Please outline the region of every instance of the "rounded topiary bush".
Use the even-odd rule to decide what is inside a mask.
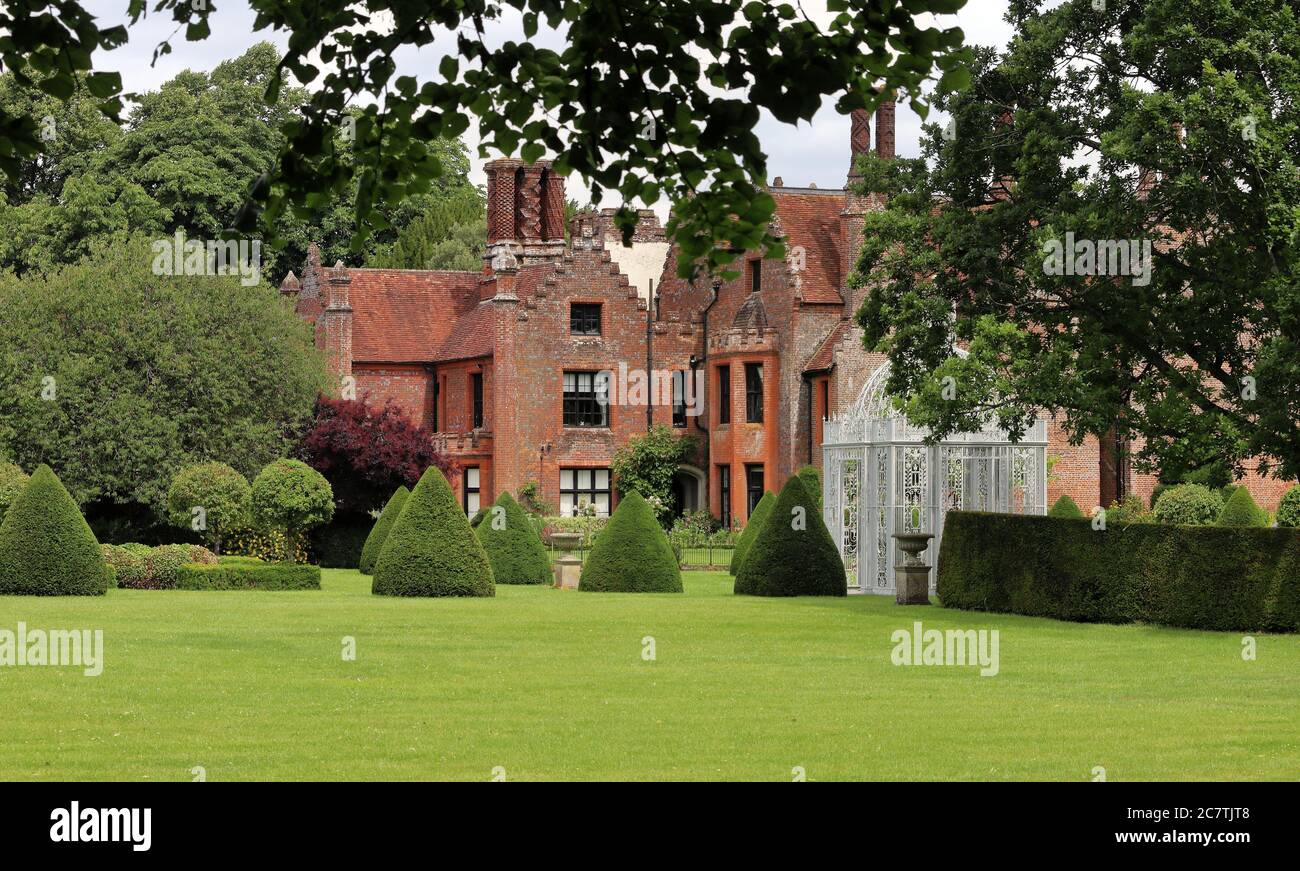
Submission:
[[[760,499],[748,519],[745,527],[737,538],[734,547],[729,571],[733,576],[737,575],[744,558],[752,544],[763,521],[769,513],[776,498],[771,492],[767,491]]]
[[[289,561],[296,558],[295,548],[290,544],[297,541],[301,533],[315,526],[328,523],[333,517],[335,509],[333,492],[330,484],[318,471],[299,460],[281,459],[268,464],[257,476],[250,488],[250,505],[253,518],[262,528],[284,531],[285,541],[282,558]]]
[[[411,491],[404,485],[396,490],[375,522],[362,548],[358,568],[363,574],[372,575],[380,552]]]
[[[1048,516],[1057,518],[1076,519],[1084,519],[1085,515],[1075,501],[1068,495],[1063,494],[1051,507],[1048,512]]]
[[[37,595],[97,595],[105,593],[114,574],[105,561],[98,542],[74,501],[50,468],[43,464],[35,471],[27,485],[9,508],[0,527],[0,594]]]
[[[1249,491],[1245,486],[1238,486],[1225,503],[1217,521],[1218,526],[1245,527],[1262,527],[1267,526],[1267,514],[1256,504]]]
[[[1154,512],[1156,519],[1161,523],[1176,525],[1206,525],[1215,523],[1223,509],[1222,498],[1218,491],[1199,484],[1183,484],[1163,490],[1156,502]]]
[[[175,589],[180,570],[184,566],[192,562],[190,549],[190,545],[171,544],[153,548],[143,559],[146,578],[140,588],[153,589]]]
[[[788,479],[757,532],[736,578],[734,593],[765,596],[799,596],[806,595],[839,596],[847,595],[847,582],[844,566],[837,548],[821,516],[820,506],[815,503],[797,475]]]
[[[488,555],[496,584],[546,584],[552,580],[549,555],[539,536],[522,509],[508,492],[503,492],[483,516],[475,529],[475,533]]]
[[[122,546],[104,544],[100,546],[105,561],[113,571],[116,586],[120,588],[139,588],[143,586],[147,577],[142,556]]]
[[[649,503],[638,492],[632,491],[623,497],[604,529],[596,539],[583,567],[579,583],[579,590],[602,592],[683,592],[679,566],[671,546]]]
[[[29,480],[29,476],[25,474],[19,466],[11,463],[0,463],[0,522],[4,517],[8,508],[25,487]]]
[[[1276,519],[1279,526],[1292,527],[1300,527],[1300,485],[1288,490],[1282,497],[1279,503],[1276,515]]]
[[[431,465],[407,499],[381,550],[374,568],[372,592],[379,595],[440,597],[451,596],[495,596],[494,579],[489,559],[441,471]]]

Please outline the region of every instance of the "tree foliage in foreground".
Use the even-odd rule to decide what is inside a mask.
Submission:
[[[1293,0],[1154,0],[1054,6],[1019,0],[1010,4],[1017,35],[1005,57],[982,52],[971,90],[938,103],[953,114],[953,126],[930,129],[922,160],[867,161],[867,186],[893,196],[887,210],[869,215],[858,279],[872,289],[858,315],[868,346],[887,350],[894,363],[888,389],[904,402],[907,416],[940,436],[977,428],[989,413],[1013,433],[1022,434],[1040,407],[1059,413],[1072,438],[1109,433],[1146,440],[1137,464],[1161,467],[1166,481],[1221,457],[1240,470],[1251,456],[1288,478],[1300,474],[1300,60],[1300,23]],[[1106,276],[1080,246],[1073,270],[1056,269],[1054,243],[1065,244],[1069,235],[1106,244]],[[1117,275],[1119,242],[1151,243],[1150,274]],[[969,343],[969,357],[955,356],[950,346],[953,335]],[[1014,178],[1006,197],[997,196],[1002,177]]]
[[[291,211],[303,220],[356,185],[354,250],[374,231],[385,229],[381,207],[427,192],[446,170],[430,142],[461,137],[476,116],[483,147],[533,160],[552,152],[558,169],[588,178],[597,201],[607,189],[650,205],[665,195],[678,206],[668,230],[682,247],[681,269],[722,266],[745,250],[784,251],[767,229],[775,204],[763,190],[767,161],[753,130],[764,108],[785,124],[809,120],[829,95],[840,113],[876,104],[881,94],[897,88],[924,110],[921,87],[938,68],[944,89],[966,83],[961,30],[922,25],[927,13],[955,13],[966,0],[831,0],[829,22],[811,22],[796,4],[725,0],[462,0],[432,3],[421,0],[321,0],[306,15],[299,0],[250,0],[256,27],[287,34],[289,47],[265,93],[272,105],[292,78],[313,88],[299,115],[284,120],[285,143],[273,168],[253,182],[238,227],[275,229]],[[0,56],[5,68],[62,100],[74,94],[80,76],[107,112],[119,112],[120,76],[91,71],[96,51],[121,45],[129,37],[126,27],[100,28],[81,3],[67,0],[50,16],[41,4],[9,4],[0,14]],[[0,114],[0,167],[12,174],[18,158],[37,153],[42,144],[31,118]],[[456,51],[417,76],[397,74],[396,52],[451,34]],[[207,38],[212,4],[157,0],[152,11],[173,16],[191,41]],[[498,20],[521,12],[525,41],[499,43],[489,31]],[[561,33],[565,48],[559,52],[532,42],[542,26]],[[353,106],[361,103],[354,133],[343,143],[337,135]],[[635,224],[634,208],[623,208],[618,223],[629,237]],[[147,0],[131,0],[131,24],[145,15]]]

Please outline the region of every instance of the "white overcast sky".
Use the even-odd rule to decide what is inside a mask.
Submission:
[[[113,52],[97,55],[96,68],[121,72],[125,91],[150,91],[185,69],[210,70],[222,61],[240,55],[253,43],[267,39],[282,49],[286,43],[284,33],[252,30],[253,14],[243,0],[208,0],[217,8],[211,19],[212,36],[201,42],[185,42],[183,32],[172,35],[176,25],[163,14],[152,14],[130,29],[130,43]],[[785,185],[842,187],[848,167],[848,118],[835,112],[829,101],[810,123],[795,127],[778,122],[765,113],[757,132],[768,156],[769,177],[782,176]],[[940,26],[961,26],[969,43],[1004,48],[1012,32],[1005,20],[1006,0],[969,0],[964,11],[940,19]],[[410,48],[398,57],[398,72],[424,79],[437,75],[437,60],[453,48],[450,36],[418,52]],[[906,104],[899,104],[897,116],[897,146],[900,156],[916,156],[921,122]],[[86,4],[104,23],[125,22],[126,0],[91,0]],[[488,36],[493,42],[524,39],[518,17],[498,23]],[[485,183],[473,126],[466,137],[473,162],[472,182]],[[569,196],[583,203],[589,199],[587,188],[581,178],[568,178]],[[826,17],[824,0],[812,0],[801,5],[814,19]],[[151,65],[153,48],[169,36],[174,50]],[[541,33],[534,41],[559,48],[563,38],[554,33]],[[604,206],[618,205],[618,197],[606,195]],[[663,214],[667,204],[661,201],[656,208]]]

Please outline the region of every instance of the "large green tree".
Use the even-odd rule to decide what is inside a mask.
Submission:
[[[238,277],[155,276],[149,239],[138,238],[95,250],[87,259],[44,276],[0,275],[0,449],[26,469],[45,463],[59,468],[63,482],[78,502],[144,505],[163,517],[170,480],[180,469],[193,463],[222,460],[250,479],[267,463],[288,452],[327,378],[310,330],[266,284],[244,287]]]
[[[366,235],[386,228],[381,207],[426,192],[446,171],[433,142],[460,137],[476,115],[483,146],[531,160],[550,150],[559,169],[589,178],[597,201],[607,188],[650,205],[666,194],[677,206],[668,230],[683,248],[681,270],[728,265],[741,251],[765,248],[779,258],[784,250],[767,229],[775,204],[764,191],[767,161],[753,130],[764,108],[786,124],[809,120],[829,95],[840,112],[871,106],[892,89],[901,90],[923,111],[922,86],[938,67],[943,87],[962,85],[966,78],[961,30],[926,26],[926,13],[954,13],[966,0],[829,0],[830,21],[814,23],[797,4],[736,0],[374,0],[319,0],[306,13],[300,0],[250,0],[256,28],[287,32],[289,46],[265,92],[268,102],[277,102],[290,74],[312,90],[300,113],[284,123],[286,140],[273,167],[253,183],[238,226],[275,232],[286,213],[309,218],[355,186],[353,247],[361,251]],[[92,68],[95,52],[127,41],[127,27],[100,28],[81,2],[66,0],[51,15],[42,3],[10,3],[0,13],[0,58],[6,68],[60,98],[72,95],[78,74]],[[12,172],[15,160],[41,148],[30,119],[0,113],[0,167]],[[398,75],[395,54],[402,48],[427,46],[444,33],[454,36],[455,51],[421,76]],[[213,4],[157,0],[152,11],[173,16],[190,40],[206,39]],[[121,78],[103,71],[86,75],[87,88],[112,112],[118,108]],[[489,32],[495,20],[521,13],[526,40],[501,42]],[[560,52],[532,43],[542,25],[562,33],[568,45]],[[344,146],[336,134],[353,106],[360,105],[354,136]],[[629,236],[635,224],[635,209],[624,208],[618,222]],[[131,22],[140,20],[150,3],[130,0]]]
[[[0,207],[0,266],[44,270],[82,258],[95,242],[137,233],[168,235],[180,230],[193,237],[215,239],[235,224],[250,184],[274,165],[285,140],[282,130],[309,96],[303,88],[283,88],[274,102],[264,102],[263,94],[276,73],[279,57],[273,46],[262,41],[208,73],[186,70],[163,84],[159,90],[139,95],[128,122],[121,129],[102,115],[86,95],[83,77],[76,80],[80,88],[66,104],[18,81],[17,74],[0,75],[0,109],[40,118],[42,139],[49,151],[18,162],[19,174],[6,191],[7,203]],[[468,184],[469,158],[460,141],[437,140],[426,144],[444,167],[438,183],[421,195],[377,206],[376,229],[360,252],[352,251],[356,185],[345,185],[307,218],[284,215],[274,228],[276,249],[269,244],[262,249],[263,267],[272,282],[302,263],[309,242],[321,243],[323,261],[362,265],[367,254],[392,243],[408,224],[447,201],[474,201],[478,192]],[[351,130],[344,124],[335,132],[345,157]]]
[[[1300,474],[1300,54],[1300,20],[1294,0],[1075,0],[1058,5],[1015,0],[1008,13],[1017,33],[1004,56],[982,51],[971,89],[939,104],[952,113],[952,125],[930,127],[922,159],[865,163],[866,186],[891,196],[888,209],[869,215],[858,279],[870,288],[858,316],[868,345],[888,351],[894,363],[888,389],[902,400],[909,417],[940,435],[977,428],[987,414],[1021,434],[1039,408],[1057,412],[1074,438],[1095,434],[1146,438],[1138,462],[1177,472],[1221,458],[1237,465],[1255,455],[1287,477]],[[952,351],[953,338],[970,343],[967,357]],[[1071,241],[1075,259],[1057,257]],[[1141,255],[1150,243],[1149,273]]]

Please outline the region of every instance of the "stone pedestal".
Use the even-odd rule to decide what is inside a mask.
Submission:
[[[551,542],[562,554],[553,562],[553,570],[555,578],[553,586],[557,589],[578,589],[582,566],[582,561],[573,551],[577,548],[581,540],[581,536],[576,533],[552,533]]]
[[[896,603],[902,605],[918,605],[929,604],[929,579],[930,567],[921,560],[920,555],[928,546],[933,537],[932,533],[900,533],[893,536],[904,553],[904,563],[895,567],[896,593]]]

